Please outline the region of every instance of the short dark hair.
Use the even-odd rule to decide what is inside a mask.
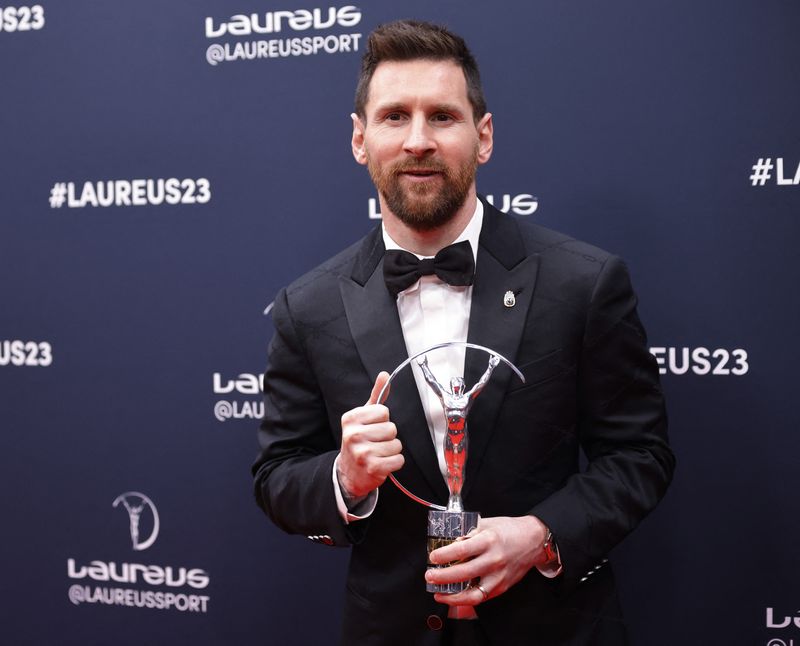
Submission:
[[[486,114],[486,105],[481,83],[477,62],[461,37],[441,26],[426,22],[411,20],[401,20],[378,26],[369,36],[367,40],[366,50],[362,58],[360,74],[355,97],[355,113],[364,118],[370,83],[375,70],[380,63],[386,61],[405,61],[421,59],[442,60],[452,60],[461,66],[466,80],[468,99],[472,107],[474,120],[478,120]]]

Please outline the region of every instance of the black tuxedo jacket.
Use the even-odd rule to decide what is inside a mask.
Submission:
[[[534,569],[505,593],[477,607],[480,619],[493,644],[598,644],[618,646],[626,642],[611,571],[605,557],[660,500],[672,476],[675,461],[667,443],[666,418],[656,363],[649,353],[626,268],[617,257],[539,226],[515,220],[485,203],[468,334],[470,342],[490,347],[515,362],[527,379],[523,385],[502,363],[472,407],[468,420],[470,444],[463,494],[465,507],[487,516],[536,514],[555,534],[564,568],[562,575],[551,581]],[[378,371],[391,371],[407,357],[395,301],[384,286],[382,272],[383,244],[379,226],[365,238],[290,285],[276,297],[273,313],[275,328],[265,378],[265,414],[260,433],[262,452],[253,468],[257,501],[278,527],[331,544],[352,545],[343,622],[342,644],[416,646],[440,643],[441,633],[428,627],[448,613],[424,588],[427,509],[405,497],[388,480],[380,489],[377,507],[368,519],[345,525],[337,512],[331,473],[341,440],[341,414],[365,402]],[[397,474],[402,483],[420,497],[443,504],[448,497],[410,368],[395,378],[387,403],[404,447],[405,465]],[[464,379],[470,388],[486,368],[487,354],[468,350]],[[503,298],[510,289],[515,295],[515,305],[507,307]],[[582,469],[578,461],[581,448],[588,462]]]

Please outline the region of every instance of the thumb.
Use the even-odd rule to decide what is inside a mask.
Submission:
[[[378,398],[382,390],[389,380],[390,374],[382,370],[377,377],[366,405],[371,405],[379,403]],[[388,396],[389,392],[388,387],[380,403],[384,402]]]

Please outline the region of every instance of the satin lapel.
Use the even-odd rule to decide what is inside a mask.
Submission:
[[[390,295],[383,280],[382,243],[376,260],[375,249],[361,255],[357,261],[352,277],[340,277],[340,289],[351,333],[363,365],[373,380],[381,370],[391,372],[408,357],[395,300]],[[411,368],[406,366],[393,381],[387,405],[398,430],[398,436],[403,444],[406,464],[396,475],[401,482],[414,493],[433,502],[444,503],[447,499],[447,490],[441,474]]]
[[[539,255],[525,256],[523,245],[514,221],[504,214],[500,214],[490,207],[487,211],[478,254],[476,274],[473,292],[468,337],[468,341],[495,350],[514,363],[525,326],[534,291],[538,268]],[[479,471],[485,451],[496,431],[494,423],[511,379],[519,379],[508,367],[501,363],[495,370],[489,382],[477,398],[468,415],[469,450],[463,493],[465,499]],[[465,367],[465,380],[468,387],[477,382],[488,366],[488,354],[468,349]],[[509,290],[514,294],[514,304],[510,307],[505,304],[505,295]]]

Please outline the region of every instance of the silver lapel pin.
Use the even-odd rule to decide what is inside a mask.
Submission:
[[[514,307],[516,303],[515,295],[513,291],[509,290],[504,294],[503,304],[508,308]]]

